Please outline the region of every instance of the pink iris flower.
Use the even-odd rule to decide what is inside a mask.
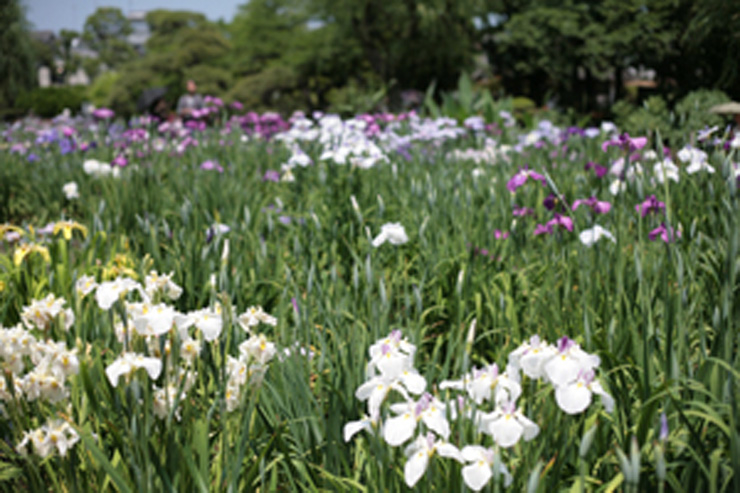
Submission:
[[[581,205],[585,205],[591,208],[595,213],[600,214],[605,214],[609,212],[611,208],[611,203],[604,201],[600,201],[595,197],[593,196],[587,199],[579,199],[575,200],[573,204],[572,209],[574,211]]]
[[[602,151],[607,152],[609,146],[617,146],[630,152],[642,149],[647,143],[647,137],[630,137],[626,132],[618,137],[613,138],[602,143]]]

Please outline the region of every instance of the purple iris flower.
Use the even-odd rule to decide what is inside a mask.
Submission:
[[[560,203],[560,202],[559,198],[555,195],[551,193],[543,200],[543,204],[546,209],[552,211],[556,209]]]
[[[283,224],[286,225],[287,225],[291,224],[292,220],[290,216],[285,215],[281,215],[278,217],[278,221]]]
[[[605,214],[609,212],[611,208],[611,203],[604,201],[600,201],[594,196],[587,199],[577,199],[573,204],[572,210],[574,211],[581,205],[585,205],[591,208],[595,213],[600,214]]]
[[[292,297],[291,300],[295,313],[298,315],[300,314],[298,303],[296,297]]]
[[[552,211],[555,207],[557,202],[557,198],[554,194],[550,193],[544,200],[543,203],[544,207],[548,210]]]
[[[121,154],[120,154],[114,158],[111,163],[112,164],[116,166],[123,167],[127,166],[128,162],[126,158]]]
[[[552,227],[549,223],[545,225],[539,224],[537,224],[533,233],[533,235],[537,236],[543,234],[552,234]]]
[[[626,132],[618,137],[613,138],[602,143],[602,150],[607,153],[608,147],[615,145],[630,152],[642,149],[647,143],[647,137],[630,137]]]
[[[585,166],[585,170],[587,171],[591,169],[593,169],[597,178],[601,178],[607,174],[609,170],[605,167],[596,163],[592,162],[588,162]]]
[[[649,238],[651,241],[655,241],[659,235],[664,242],[669,243],[676,241],[676,239],[681,237],[681,232],[673,228],[667,227],[663,222],[659,227],[649,232]]]
[[[502,231],[498,229],[497,228],[494,232],[494,238],[497,240],[506,239],[509,237],[510,233],[507,231]]]
[[[52,128],[42,132],[40,134],[37,138],[36,141],[37,144],[52,143],[56,142],[59,138],[59,133],[56,129]]]
[[[194,130],[204,131],[206,128],[206,123],[203,121],[194,120],[190,120],[185,123],[185,127]],[[194,118],[198,118],[197,117],[195,112],[198,110],[194,110],[192,114]]]
[[[643,218],[648,214],[652,212],[658,213],[665,209],[665,203],[657,200],[656,195],[652,195],[644,200],[642,203],[635,206],[636,211],[640,213]]]
[[[396,152],[402,156],[402,157],[408,161],[410,161],[413,159],[412,156],[409,151],[409,145],[404,145],[396,148]]]
[[[217,170],[219,173],[223,173],[223,167],[221,166],[215,161],[208,160],[201,164],[200,169],[205,170]]]
[[[61,155],[67,154],[73,151],[74,151],[75,147],[74,143],[71,139],[63,138],[65,139],[60,139],[58,142],[59,147]]]
[[[512,215],[516,217],[534,216],[535,215],[535,211],[533,209],[525,207],[519,207],[515,205],[514,206],[512,211]]]
[[[28,154],[27,158],[28,162],[34,162],[39,160],[40,158],[34,153],[32,152]]]
[[[669,435],[669,431],[667,419],[665,412],[662,412],[660,419],[660,428],[659,439],[664,442],[666,441]]]
[[[242,103],[238,101],[233,101],[230,106],[233,110],[240,111],[244,108]]]
[[[280,180],[280,174],[278,171],[274,170],[267,170],[264,175],[263,177],[263,181],[279,182]]]
[[[553,218],[547,224],[551,231],[553,226],[560,226],[571,232],[573,231],[573,222],[571,218],[556,213]]]
[[[529,169],[525,168],[520,170],[507,182],[507,189],[512,193],[525,184],[528,179],[531,178],[534,180],[540,181],[546,187],[546,180],[544,176]]]

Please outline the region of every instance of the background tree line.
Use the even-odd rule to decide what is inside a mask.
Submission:
[[[81,97],[124,114],[133,113],[140,92],[152,86],[166,86],[172,104],[183,90],[184,80],[193,78],[203,92],[242,102],[247,109],[283,111],[322,109],[351,113],[380,107],[401,109],[405,90],[426,91],[433,82],[436,91],[454,90],[462,72],[474,73],[478,86],[497,96],[504,94],[529,98],[537,105],[549,104],[601,116],[610,112],[609,102],[636,96],[625,92],[621,77],[627,67],[645,66],[655,70],[657,77],[650,93],[670,103],[699,88],[720,89],[732,97],[740,97],[740,0],[251,0],[242,5],[231,22],[210,22],[204,15],[192,12],[155,10],[147,13],[146,20],[151,35],[140,53],[126,41],[133,28],[119,8],[100,8],[88,18],[82,32],[62,31],[54,47],[33,41],[19,0],[0,0],[0,109],[16,108],[20,96],[34,86],[36,67],[57,57],[67,71],[82,66],[95,80]],[[97,58],[76,59],[70,46],[77,37],[98,54]],[[607,104],[601,96],[611,93]]]

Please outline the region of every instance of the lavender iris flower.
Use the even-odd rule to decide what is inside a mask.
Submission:
[[[665,443],[669,435],[669,431],[667,419],[665,412],[662,412],[660,419],[660,430],[659,439]]]
[[[663,223],[658,227],[649,232],[649,239],[654,242],[658,236],[666,243],[670,243],[674,242],[681,237],[681,232],[674,228],[668,227]]]
[[[274,170],[267,170],[264,175],[263,177],[263,181],[278,182],[280,181],[280,174],[278,171]]]
[[[546,180],[544,176],[529,169],[525,168],[520,170],[509,180],[507,184],[507,188],[510,192],[514,193],[517,189],[524,185],[529,178],[532,178],[533,180],[540,181],[546,187]]]
[[[74,142],[69,139],[63,138],[65,139],[60,139],[58,142],[59,148],[62,155],[70,153],[70,152],[74,151],[75,147]]]
[[[205,170],[216,170],[220,173],[223,173],[223,167],[219,165],[216,161],[208,160],[201,164],[200,169]]]

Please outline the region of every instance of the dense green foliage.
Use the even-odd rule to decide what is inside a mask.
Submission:
[[[317,164],[293,170],[296,182],[263,181],[265,170],[277,170],[292,154],[281,142],[253,139],[244,144],[236,129],[227,138],[217,129],[196,134],[201,144],[179,155],[133,143],[131,156],[146,151],[116,177],[93,177],[83,172],[83,159],[111,160],[118,152],[113,146],[61,155],[52,144],[39,147],[42,159],[29,163],[21,155],[4,153],[0,176],[0,222],[23,226],[29,238],[48,221],[71,218],[88,227],[88,236],[49,240],[50,262],[34,254],[15,264],[13,244],[4,243],[0,252],[0,320],[5,327],[17,322],[23,306],[52,292],[67,299],[78,317],[69,333],[54,325],[47,334],[79,348],[80,374],[70,380],[70,405],[5,401],[11,420],[1,420],[0,464],[5,484],[36,491],[71,489],[99,491],[114,484],[119,491],[275,491],[405,491],[402,452],[365,433],[346,444],[341,426],[362,416],[365,407],[353,394],[365,378],[368,345],[397,327],[420,348],[414,361],[434,393],[451,400],[453,394],[430,386],[445,378],[459,378],[470,366],[493,362],[505,365],[507,354],[535,333],[552,342],[567,334],[601,358],[600,379],[617,404],[609,414],[596,401],[586,413],[570,416],[558,410],[550,389],[527,379],[520,407],[543,428],[535,440],[505,450],[504,460],[515,478],[511,491],[563,491],[659,491],[733,491],[740,481],[738,428],[740,279],[736,150],[707,147],[714,173],[689,174],[682,165],[679,181],[657,182],[645,157],[645,171],[617,198],[608,194],[608,183],[583,170],[588,160],[606,164],[622,154],[615,147],[603,154],[600,139],[570,138],[565,155],[559,143],[527,148],[522,154],[496,146],[496,158],[483,163],[451,157],[451,150],[482,149],[484,142],[471,132],[456,141],[421,141],[369,170],[319,160],[319,142],[301,144]],[[91,295],[82,300],[72,283],[86,273],[107,280],[126,267],[141,280],[149,271],[170,272],[185,291],[175,304],[182,312],[221,303],[242,309],[258,303],[280,320],[275,328],[262,328],[280,348],[305,347],[315,352],[313,359],[294,357],[271,363],[261,390],[248,393],[238,413],[225,412],[223,359],[246,335],[227,314],[221,341],[205,346],[195,364],[199,379],[177,413],[159,420],[150,410],[154,383],[138,372],[131,384],[110,385],[104,372],[120,349],[112,323],[120,310],[100,311]],[[66,458],[22,457],[13,450],[24,430],[40,426],[48,414],[68,419],[83,437]],[[532,207],[539,218],[550,216],[542,201],[550,192],[569,203],[592,195],[613,203],[610,213],[598,217],[585,208],[565,212],[573,218],[576,231],[533,237],[534,218],[513,217],[512,205]],[[435,458],[418,491],[463,491],[459,464]],[[403,223],[410,242],[373,248],[370,241],[386,221]],[[548,175],[547,186],[532,181],[512,194],[506,183],[523,165]],[[577,235],[598,220],[616,237],[587,248]],[[650,241],[647,233],[662,221],[683,231],[677,242]],[[640,215],[634,208],[652,193],[665,203],[665,215]],[[631,453],[640,475],[627,477],[618,452]],[[80,199],[65,200],[61,187],[70,180],[79,183]],[[471,426],[454,430],[455,441],[482,440]],[[581,437],[597,423],[591,448],[579,454]],[[216,222],[230,225],[231,233],[211,237],[207,230]],[[518,129],[506,128],[501,144],[517,143]],[[464,344],[472,318],[478,321],[473,345]],[[224,171],[199,169],[206,159],[219,161]],[[660,413],[667,414],[668,437],[660,438]],[[665,484],[660,475],[659,451],[665,458]],[[102,136],[83,132],[76,137],[81,142]],[[509,239],[495,239],[497,229],[511,232]],[[653,138],[648,147],[661,151],[661,142]],[[491,483],[486,491],[502,491]]]
[[[719,115],[708,112],[713,106],[730,101],[729,97],[721,91],[699,90],[688,94],[675,104],[672,112],[665,100],[659,96],[653,96],[647,99],[639,106],[633,104],[626,101],[621,101],[613,108],[616,123],[631,134],[638,135],[643,135],[659,133],[665,140],[676,142],[689,139],[689,128],[699,129],[716,125],[725,125],[726,119]]]
[[[86,20],[81,37],[98,55],[97,62],[99,71],[101,67],[108,70],[113,70],[135,57],[135,51],[127,41],[127,37],[132,31],[129,20],[123,15],[120,9],[112,7],[100,7]],[[98,75],[94,71],[92,75]]]
[[[29,27],[24,14],[20,0],[0,0],[0,119],[6,117],[5,112],[13,106],[18,95],[26,89],[33,86],[35,75],[34,66],[35,62],[31,39],[29,33]]]
[[[418,0],[408,1],[352,0],[253,0],[242,5],[234,18],[214,24],[201,13],[161,10],[149,12],[146,19],[151,35],[142,54],[136,54],[126,40],[132,26],[119,8],[102,7],[88,18],[80,38],[100,56],[96,58],[76,59],[69,48],[76,32],[63,32],[55,46],[35,43],[36,57],[43,64],[59,58],[68,74],[81,65],[94,77],[106,69],[121,75],[102,103],[124,113],[133,113],[138,96],[149,87],[168,86],[168,100],[173,106],[189,78],[195,79],[203,92],[244,103],[248,109],[282,111],[328,109],[352,115],[369,107],[403,109],[405,90],[425,91],[434,83],[437,97],[454,88],[461,72],[473,73],[475,82],[496,96],[526,97],[538,105],[569,109],[600,119],[611,115],[611,106],[618,101],[640,106],[650,95],[663,98],[669,110],[689,92],[701,89],[722,90],[732,98],[740,98],[740,38],[737,0],[653,0],[569,0],[564,2],[545,0]],[[624,86],[625,69],[641,67],[656,71],[649,88],[632,91]],[[19,39],[17,50],[2,50],[28,62],[28,43],[23,44],[23,29],[5,29],[4,40]]]
[[[87,99],[87,88],[80,86],[62,86],[58,87],[37,88],[31,91],[25,92],[19,97],[16,105],[26,113],[45,118],[52,118],[58,115],[67,109],[72,113],[76,113],[80,111],[82,105]]]

